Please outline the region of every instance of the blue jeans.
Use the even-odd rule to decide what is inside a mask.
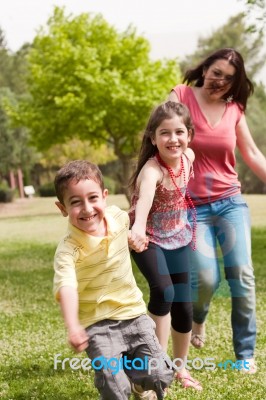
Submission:
[[[254,352],[256,337],[255,292],[254,272],[251,259],[251,236],[249,208],[241,195],[237,195],[196,207],[197,211],[197,248],[195,252],[188,246],[191,270],[193,305],[193,320],[200,324],[204,322],[208,313],[211,299],[221,280],[217,252],[217,241],[221,250],[226,278],[229,285],[232,302],[231,322],[232,326],[234,351],[237,359],[246,359],[254,357]]]

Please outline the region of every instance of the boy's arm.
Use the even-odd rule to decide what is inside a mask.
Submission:
[[[72,287],[68,286],[64,286],[59,289],[60,301],[60,305],[63,316],[68,333],[68,340],[71,346],[78,352],[85,350],[88,346],[88,337],[84,328],[80,325],[78,317],[78,294],[76,289]]]

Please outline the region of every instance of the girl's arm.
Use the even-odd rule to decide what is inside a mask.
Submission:
[[[245,115],[243,114],[238,124],[236,129],[237,139],[237,145],[244,161],[259,179],[266,183],[266,158],[261,152],[256,145],[252,137],[248,126],[246,120]]]
[[[60,303],[61,309],[67,330],[68,330],[68,340],[71,346],[78,352],[85,350],[88,346],[88,337],[84,328],[80,325],[78,317],[78,294],[76,289],[72,287],[68,286],[64,286],[59,289],[60,299]]]
[[[146,227],[148,215],[152,205],[155,193],[157,183],[161,177],[161,173],[157,166],[154,163],[156,162],[152,161],[148,161],[142,169],[138,177],[137,184],[139,187],[139,198],[136,205],[135,214],[135,220],[133,225],[131,229],[131,241],[139,253],[145,249],[147,244],[146,239]]]

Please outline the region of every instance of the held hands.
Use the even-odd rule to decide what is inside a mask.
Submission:
[[[128,234],[128,241],[129,247],[133,250],[137,252],[141,252],[147,249],[148,247],[149,240],[147,236],[146,235],[145,230],[142,229],[137,227],[136,224],[134,224]]]
[[[81,352],[87,348],[89,344],[88,339],[89,339],[87,334],[85,330],[82,326],[78,325],[79,326],[74,327],[68,331],[68,341],[71,346],[77,352]]]

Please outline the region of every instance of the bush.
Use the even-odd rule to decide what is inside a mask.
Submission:
[[[0,202],[4,203],[11,202],[13,201],[15,194],[15,190],[8,188],[4,186],[0,186]]]
[[[41,197],[52,197],[56,196],[55,190],[53,182],[49,182],[39,187],[39,193]]]
[[[15,190],[9,189],[1,189],[0,187],[0,203],[11,203],[14,199],[15,194]]]
[[[107,176],[105,176],[103,177],[104,181],[104,187],[108,189],[108,193],[111,194],[117,194],[117,184],[115,180]]]

